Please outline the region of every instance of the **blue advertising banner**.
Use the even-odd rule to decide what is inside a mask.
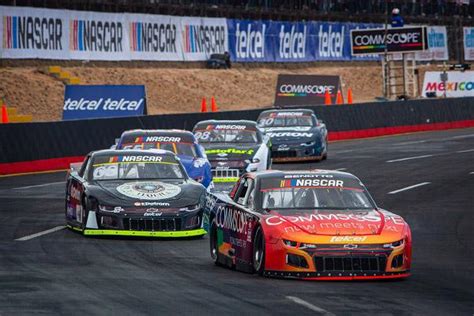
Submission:
[[[350,30],[381,27],[382,25],[362,23],[319,22],[315,21],[305,22],[286,22],[255,20],[244,20],[228,19],[229,48],[232,61],[239,62],[294,62],[317,61],[340,61],[363,60],[378,60],[379,56],[374,55],[352,56],[350,49]]]
[[[98,118],[118,117],[133,116],[147,114],[146,105],[146,94],[144,85],[66,85],[63,109],[63,120]]]

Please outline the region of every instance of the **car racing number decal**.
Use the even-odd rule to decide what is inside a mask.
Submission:
[[[124,195],[132,198],[148,200],[160,200],[172,198],[176,196],[181,192],[181,188],[176,185],[155,181],[148,181],[144,182],[136,182],[126,183],[121,185],[116,188],[118,192]]]

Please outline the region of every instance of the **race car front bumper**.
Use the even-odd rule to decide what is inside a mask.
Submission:
[[[142,231],[120,230],[98,229],[85,229],[83,232],[84,235],[94,236],[124,236],[147,237],[175,238],[182,237],[189,237],[202,236],[208,233],[202,228],[198,228],[200,229],[177,231]]]
[[[388,279],[399,279],[406,278],[410,276],[410,271],[396,272],[383,272],[369,273],[335,272],[331,273],[327,272],[302,272],[280,271],[265,271],[264,275],[268,277],[279,278],[288,278],[310,280],[332,280],[336,281],[338,280],[342,281],[355,280],[365,280]]]
[[[124,230],[102,229],[92,229],[88,228],[84,229],[69,225],[66,226],[69,228],[81,232],[85,235],[92,236],[120,236],[143,237],[147,237],[170,238],[191,237],[202,236],[207,234],[206,230],[202,228],[195,229],[191,230],[173,231],[144,231]]]
[[[318,161],[323,159],[324,155],[322,149],[318,149],[314,147],[308,147],[299,145],[289,145],[281,144],[279,145],[273,145],[271,155],[274,162],[304,161],[314,160]]]

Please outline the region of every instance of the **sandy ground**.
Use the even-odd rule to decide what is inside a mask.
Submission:
[[[146,85],[148,109],[150,114],[200,111],[201,97],[207,97],[209,106],[211,96],[215,96],[219,110],[230,110],[271,106],[274,98],[277,75],[281,73],[338,75],[342,78],[344,96],[348,87],[352,88],[355,102],[371,101],[382,94],[382,85],[381,66],[376,63],[347,65],[340,63],[330,65],[290,66],[286,65],[273,67],[237,67],[230,70],[211,70],[199,68],[182,69],[157,67],[146,68],[90,66],[64,67],[65,70],[80,78],[84,84],[142,84]],[[0,97],[4,98],[9,106],[16,106],[21,114],[33,114],[35,121],[61,120],[64,92],[64,84],[48,75],[41,73],[41,66],[24,66],[22,67],[5,67],[0,69]]]

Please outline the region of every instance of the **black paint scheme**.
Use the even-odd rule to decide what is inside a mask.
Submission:
[[[327,129],[325,123],[318,119],[313,110],[307,109],[274,109],[263,111],[259,116],[257,121],[259,129],[266,135],[270,137],[272,145],[271,150],[272,159],[277,162],[286,161],[311,160],[317,160],[326,159],[328,152]]]
[[[202,229],[202,207],[205,200],[206,189],[200,184],[189,178],[178,158],[172,152],[160,150],[102,150],[89,153],[78,170],[71,169],[67,177],[65,209],[67,227],[89,234],[105,230],[114,230],[116,235],[132,235],[125,232],[142,232],[141,236],[147,236],[144,232],[153,232],[152,236],[163,237],[182,237],[191,231],[196,236],[200,230],[201,235],[205,233]],[[124,157],[126,156],[147,156],[158,157],[167,163],[176,165],[182,173],[182,178],[172,178],[143,179],[95,180],[92,171],[94,162],[109,157]],[[175,189],[174,196],[167,197],[163,195],[155,199],[135,197],[118,192],[119,187],[128,184],[134,189],[166,192],[166,187]]]

